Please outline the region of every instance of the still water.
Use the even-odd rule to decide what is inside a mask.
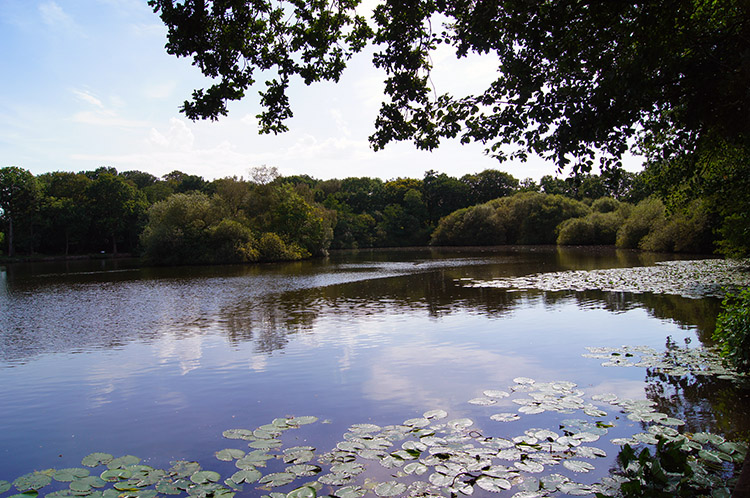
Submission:
[[[625,397],[658,401],[658,410],[687,419],[683,431],[711,430],[732,437],[747,431],[746,393],[735,393],[729,384],[671,384],[641,368],[605,368],[599,360],[582,357],[586,346],[646,345],[662,350],[668,338],[678,344],[699,345],[710,337],[719,303],[714,299],[693,300],[670,296],[591,292],[518,292],[461,286],[461,279],[527,275],[538,272],[648,265],[668,257],[610,250],[542,249],[367,251],[334,254],[324,260],[249,266],[142,268],[130,261],[44,263],[0,267],[0,479],[9,480],[34,470],[80,466],[81,458],[92,452],[136,455],[149,465],[165,469],[172,460],[196,460],[209,469],[231,473],[213,454],[228,445],[221,432],[233,428],[253,429],[278,417],[312,415],[325,422],[291,436],[326,451],[336,444],[352,423],[396,424],[434,409],[477,420],[479,431],[512,437],[529,427],[557,427],[559,414],[534,414],[511,423],[490,422],[490,414],[519,408],[511,403],[501,408],[467,404],[488,389],[507,389],[519,375],[542,381],[573,381],[589,394],[609,392]],[[642,430],[613,409],[605,420],[618,420],[611,436]],[[598,465],[590,480],[606,475],[609,465]],[[618,448],[602,442],[612,464]],[[262,493],[249,487],[240,496],[258,496]]]

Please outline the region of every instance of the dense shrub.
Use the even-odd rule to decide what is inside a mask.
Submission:
[[[159,262],[170,264],[189,262],[202,262],[204,258],[204,253],[208,243],[207,227],[215,221],[209,197],[201,193],[189,193],[187,194],[175,194],[164,200],[156,203],[149,209],[148,216],[149,221],[140,237],[145,259],[152,262]]]
[[[433,233],[431,243],[435,245],[501,245],[507,242],[504,224],[500,213],[488,203],[458,210],[442,219]]]
[[[623,218],[618,211],[604,213],[600,212],[591,213],[585,217],[569,219],[564,221],[559,225],[557,243],[559,245],[615,245],[617,232],[623,222]]]
[[[660,252],[680,252],[707,253],[711,252],[713,239],[709,214],[704,207],[702,201],[694,201],[681,210],[668,215],[663,203],[659,200],[654,198],[649,198],[639,203],[632,211],[630,215],[618,232],[617,239],[617,247],[628,248],[636,248],[649,251]]]
[[[632,249],[639,248],[640,241],[651,231],[659,228],[666,223],[666,217],[664,204],[656,198],[650,197],[638,203],[632,210],[630,215],[625,221],[618,231],[616,238],[616,245],[621,248],[627,248]]]
[[[280,236],[274,233],[269,232],[263,234],[260,238],[257,245],[261,260],[266,261],[289,261],[302,259],[311,256],[306,250],[294,244],[286,244]]]
[[[602,197],[595,200],[591,205],[591,211],[599,213],[607,213],[616,211],[621,208],[623,204],[616,200],[610,197]]]
[[[213,263],[224,263],[253,262],[258,261],[260,257],[260,253],[256,246],[256,242],[251,230],[237,221],[227,219],[223,219],[216,225],[211,227],[208,231],[208,246],[212,249],[206,255],[206,260]]]
[[[723,310],[718,316],[713,337],[720,345],[722,354],[737,369],[742,372],[750,373],[750,288],[746,288],[736,295],[728,294],[722,302]]]
[[[526,192],[507,197],[496,199],[484,204],[459,210],[443,218],[432,235],[432,245],[485,245],[508,244],[555,244],[557,226],[566,219],[584,216],[589,213],[589,208],[581,202],[558,195],[551,195],[532,192]]]

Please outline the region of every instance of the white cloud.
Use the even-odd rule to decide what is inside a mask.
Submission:
[[[80,100],[87,103],[99,108],[103,109],[104,105],[102,101],[87,91],[75,90],[71,90],[75,96]]]
[[[153,128],[149,131],[149,140],[154,144],[161,147],[176,151],[188,152],[192,151],[195,138],[192,131],[188,127],[186,123],[176,118],[171,118],[169,128],[164,134]]]
[[[65,12],[56,2],[50,1],[40,5],[38,9],[43,22],[50,27],[73,34],[80,36],[84,34],[83,30],[79,27],[72,17]]]

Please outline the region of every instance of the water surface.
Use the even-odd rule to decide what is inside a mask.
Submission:
[[[95,451],[137,455],[153,466],[164,468],[174,459],[194,460],[223,473],[233,467],[214,458],[214,452],[229,446],[220,433],[229,428],[254,428],[283,415],[313,415],[328,421],[296,435],[324,451],[335,445],[349,425],[357,423],[397,424],[437,407],[455,417],[472,417],[486,433],[515,435],[530,427],[557,427],[559,414],[530,415],[510,424],[489,421],[490,414],[518,409],[517,405],[482,407],[466,403],[486,389],[505,389],[520,375],[543,381],[565,380],[575,382],[589,394],[612,392],[624,397],[656,399],[662,410],[686,418],[688,431],[713,430],[732,436],[747,430],[746,393],[736,393],[730,384],[707,380],[692,386],[676,385],[638,368],[603,368],[598,360],[582,358],[586,346],[646,345],[662,350],[666,342],[697,345],[709,338],[718,308],[717,300],[599,292],[523,292],[463,287],[460,279],[526,275],[537,272],[649,265],[666,257],[611,250],[587,250],[542,247],[474,250],[365,251],[335,254],[324,260],[249,266],[142,268],[127,260],[14,265],[0,269],[0,479],[10,480],[31,470],[80,466],[81,457]],[[620,420],[611,437],[642,430],[626,420]],[[613,459],[618,449],[606,443],[603,447]],[[607,472],[608,465],[586,479],[594,480]]]

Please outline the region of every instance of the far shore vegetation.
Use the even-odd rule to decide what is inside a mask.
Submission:
[[[663,252],[713,253],[737,256],[747,255],[750,242],[732,235],[732,218],[724,215],[710,198],[697,198],[681,204],[663,203],[650,186],[648,171],[636,174],[617,169],[563,179],[545,175],[538,183],[530,179],[519,180],[504,172],[490,169],[458,178],[428,170],[422,179],[400,178],[388,181],[367,177],[321,180],[305,175],[281,177],[273,167],[252,168],[249,179],[233,177],[212,180],[176,171],[159,178],[142,171],[119,172],[111,166],[78,173],[56,172],[35,176],[19,167],[0,168],[0,207],[2,214],[2,258],[91,255],[96,254],[132,254],[151,264],[211,264],[295,260],[324,255],[331,249],[343,249],[439,245],[443,246],[525,244],[600,245]]]

